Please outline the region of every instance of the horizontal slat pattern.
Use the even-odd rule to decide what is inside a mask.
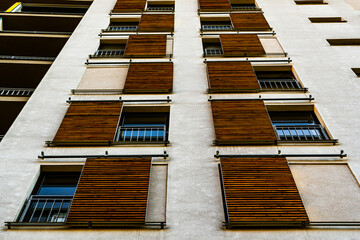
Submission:
[[[125,84],[123,89],[124,93],[155,93],[172,92],[173,84],[173,62],[165,62],[163,63],[131,63],[127,75]]]
[[[212,101],[211,104],[214,124],[216,137],[215,143],[219,145],[232,144],[274,144],[276,140],[276,136],[265,106],[262,100],[227,100],[225,101]]]
[[[155,35],[130,35],[127,44],[125,51],[125,57],[148,57],[165,56],[166,54],[166,49],[167,35],[163,34],[157,34]]]
[[[271,29],[263,14],[261,13],[231,13],[230,15],[234,28],[236,28],[240,30],[250,30],[248,31],[255,30],[267,30]]]
[[[174,31],[174,15],[172,14],[143,14],[141,17],[139,25],[139,31],[143,31],[144,32],[148,31],[155,32],[159,32],[163,31],[166,32],[170,32]]]
[[[122,106],[122,102],[73,102],[69,107],[67,112],[61,124],[53,141],[55,142],[68,141],[109,141],[113,140],[117,126]]]
[[[222,47],[224,54],[224,56],[261,56],[265,55],[265,51],[257,35],[255,34],[221,34],[220,37]]]
[[[67,222],[89,221],[122,222],[136,221],[145,222],[146,211],[149,181],[151,162],[151,158],[119,158],[117,159],[87,159],[73,200],[67,220]]]
[[[115,5],[113,12],[142,12],[144,9],[146,4],[146,0],[118,0]]]
[[[241,92],[258,91],[260,87],[257,80],[255,73],[250,62],[207,62],[207,70],[209,81],[210,86],[209,87],[210,92]]]
[[[240,221],[273,222],[308,222],[309,220],[287,162],[285,158],[222,158],[221,163],[222,173],[227,205],[229,219],[230,223]]]
[[[231,8],[230,1],[228,0],[199,0],[199,6],[201,11],[229,11]]]

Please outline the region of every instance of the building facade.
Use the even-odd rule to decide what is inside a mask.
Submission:
[[[345,0],[313,1],[271,0],[245,1],[183,0],[179,1],[133,0],[95,0],[91,3],[71,1],[41,1],[29,3],[8,3],[7,12],[0,14],[3,28],[0,38],[13,37],[0,47],[1,64],[38,64],[48,61],[26,51],[50,47],[44,53],[56,51],[51,40],[60,35],[62,22],[52,23],[57,28],[42,30],[33,28],[46,21],[36,18],[75,16],[81,21],[73,23],[73,33],[66,33],[66,39],[43,72],[31,97],[22,100],[24,107],[1,141],[1,218],[4,224],[0,234],[1,239],[55,239],[59,238],[118,239],[358,239],[360,222],[359,149],[357,112],[359,55],[360,6],[357,2]],[[20,23],[6,29],[12,18],[20,18],[31,14],[36,24],[28,29],[15,29]],[[36,47],[27,39],[20,41],[19,37],[39,37],[38,33],[52,39]],[[31,74],[21,75],[21,69],[7,77],[17,76],[19,87]],[[10,96],[3,96],[2,102],[7,102]],[[31,47],[19,47],[22,43]]]

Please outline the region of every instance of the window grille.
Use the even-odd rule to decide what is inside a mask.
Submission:
[[[119,127],[115,135],[115,141],[143,142],[148,141],[166,141],[166,126],[123,126]]]
[[[138,26],[130,26],[122,25],[124,26],[117,25],[113,25],[115,26],[110,26],[105,30],[108,31],[136,31],[138,30]]]
[[[174,11],[174,7],[170,6],[148,6],[147,11]]]
[[[319,124],[315,124],[313,125],[275,125],[274,127],[276,131],[279,140],[292,141],[320,141],[329,140],[329,138],[322,126]]]
[[[34,89],[26,88],[0,88],[0,96],[15,96],[24,97],[30,97],[31,95],[34,91]]]
[[[223,54],[223,53],[222,49],[218,48],[206,48],[205,51],[205,56],[219,56]]]
[[[292,90],[302,89],[302,88],[298,81],[294,79],[258,79],[259,85],[260,83],[260,88],[269,90],[274,89],[278,90],[281,89],[285,90],[294,89]]]
[[[202,25],[202,30],[205,31],[218,31],[231,30],[233,29],[231,25]]]

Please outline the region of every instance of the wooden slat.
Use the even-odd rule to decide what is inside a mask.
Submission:
[[[244,30],[251,31],[253,30],[258,31],[265,30],[269,30],[271,29],[263,14],[261,13],[231,13],[230,15],[234,28],[236,28],[239,30]]]
[[[157,34],[155,35],[130,35],[127,44],[125,51],[125,57],[150,57],[165,56],[166,54],[166,49],[167,35],[163,34]]]
[[[309,220],[294,180],[285,158],[222,158],[221,163],[222,173],[228,212],[229,219],[230,223],[240,221],[273,222],[308,222]]]
[[[200,11],[229,11],[231,8],[230,1],[228,0],[199,0],[199,3]]]
[[[221,34],[220,37],[222,47],[224,54],[224,56],[262,56],[266,54],[264,49],[257,35],[255,34]]]
[[[151,158],[120,158],[116,159],[87,159],[83,170],[80,179],[70,210],[67,220],[67,222],[89,221],[120,222],[136,221],[145,222],[145,221],[151,162]]]
[[[146,0],[118,0],[115,5],[113,12],[143,12],[146,4]]]
[[[146,32],[170,32],[174,31],[174,15],[172,14],[143,14],[141,17],[139,25],[139,31]]]
[[[218,145],[261,144],[275,144],[276,136],[265,106],[262,100],[230,100],[228,101],[212,101],[211,104],[216,137],[215,142]]]
[[[126,93],[157,93],[172,92],[173,84],[173,62],[165,62],[163,63],[131,63],[129,68],[124,87],[123,92]]]
[[[244,92],[259,91],[260,87],[257,78],[250,62],[207,62],[207,70],[209,81],[209,92]]]
[[[122,106],[122,102],[73,102],[70,106],[53,141],[55,142],[74,141],[83,141],[87,142],[92,141],[112,141],[116,130]]]

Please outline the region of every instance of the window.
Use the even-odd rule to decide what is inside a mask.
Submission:
[[[352,68],[352,71],[358,76],[356,77],[360,77],[360,68]]]
[[[112,44],[110,43],[101,43],[98,50],[90,57],[97,58],[113,58],[120,57],[124,56],[126,44],[125,43],[121,43],[115,44],[117,43]]]
[[[304,5],[319,4],[326,4],[328,3],[324,2],[324,0],[295,0],[295,3],[299,5]]]
[[[126,22],[111,22],[109,26],[105,31],[111,31],[109,32],[116,31],[137,31],[138,29],[139,22],[128,22],[124,21]]]
[[[20,216],[19,222],[36,222],[40,223],[45,222],[65,222],[70,208],[77,185],[79,179],[80,173],[50,172],[42,172],[31,195],[25,205],[22,213]]]
[[[341,17],[309,17],[309,20],[313,23],[332,23],[341,22],[339,23],[343,22],[343,23],[348,21],[345,20]]]
[[[359,46],[360,44],[360,38],[350,38],[346,39],[326,39],[329,44],[333,46],[347,46],[345,45],[352,46]]]
[[[325,141],[330,139],[326,132],[322,126],[314,113],[310,111],[269,111],[269,115],[272,123],[277,134],[278,140],[291,141]]]
[[[306,91],[306,88],[302,87],[302,86],[296,78],[294,72],[293,68],[290,66],[262,66],[264,67],[258,66],[254,66],[255,73],[259,83],[261,90],[299,90]]]
[[[258,11],[260,10],[254,0],[203,0],[199,0],[199,10],[202,12],[220,12],[239,11]]]
[[[257,8],[255,4],[231,4],[231,9],[234,10],[243,10],[241,11],[250,10],[257,10]]]
[[[155,2],[148,2],[147,5],[147,11],[155,11],[166,12],[170,12],[174,11],[174,3],[170,2],[166,3],[162,2],[157,3],[159,2],[153,1]]]
[[[125,142],[167,142],[168,136],[168,128],[169,116],[168,112],[132,112],[135,110],[130,107],[128,108],[124,108],[124,112],[122,114],[118,128],[116,132],[114,141]]]
[[[220,40],[215,38],[209,38],[207,39],[203,39],[203,44],[204,56],[222,56],[223,52],[221,45]]]
[[[88,8],[88,7],[87,3],[86,3],[79,5],[78,3],[69,5],[70,4],[54,4],[32,3],[24,3],[18,2],[8,9],[7,12],[12,12],[33,13],[48,13],[79,14],[85,14]]]

